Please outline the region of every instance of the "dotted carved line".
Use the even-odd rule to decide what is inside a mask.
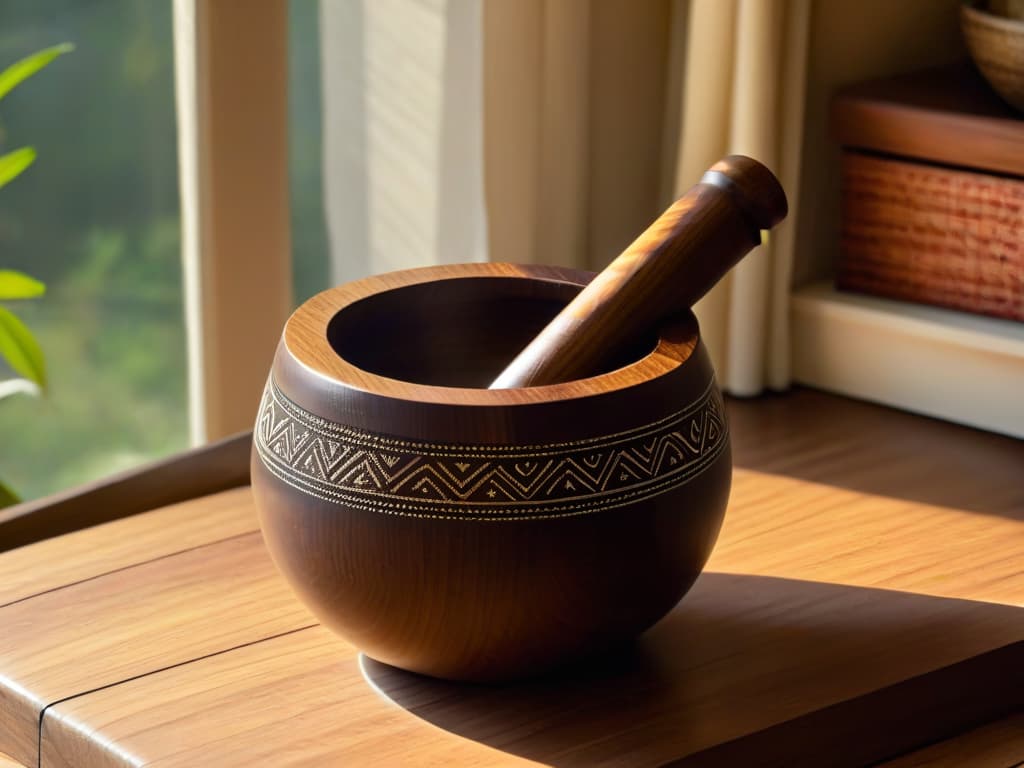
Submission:
[[[713,376],[701,394],[685,408],[651,423],[612,434],[572,441],[528,445],[504,446],[444,444],[410,441],[355,429],[326,420],[301,408],[282,393],[272,378],[268,383],[264,398],[269,395],[273,402],[298,421],[308,426],[315,426],[322,437],[333,436],[342,441],[368,448],[384,448],[388,450],[412,452],[417,454],[444,457],[458,457],[468,454],[475,458],[490,456],[497,458],[536,458],[547,453],[562,453],[568,450],[578,450],[593,446],[610,447],[623,442],[636,440],[675,425],[692,416],[715,398]]]
[[[689,462],[661,475],[639,480],[631,485],[609,490],[601,490],[575,496],[565,496],[542,506],[546,508],[566,502],[588,500],[597,505],[603,499],[612,498],[631,490],[641,491],[646,488],[659,488],[677,478],[684,479],[713,459],[725,444],[724,426],[719,439],[708,451]],[[346,499],[363,499],[375,496],[414,508],[423,505],[448,505],[484,509],[486,502],[451,499],[444,500],[428,499],[404,495],[394,491],[366,489],[346,489],[347,496],[343,496],[336,488],[344,487],[301,474],[296,474],[296,481],[314,489]],[[257,445],[264,463],[272,463],[285,473],[294,468],[267,449],[258,440]],[[543,503],[528,499],[518,501],[506,500],[492,502],[496,509]]]
[[[684,485],[700,474],[721,455],[727,441],[722,438],[705,460],[682,476],[674,476],[672,480],[646,489],[647,493],[641,491],[625,492],[610,499],[589,504],[540,506],[532,509],[516,509],[510,512],[500,509],[475,508],[466,510],[449,508],[436,511],[427,506],[402,504],[388,505],[384,503],[371,504],[337,491],[321,490],[302,484],[267,460],[261,446],[257,445],[258,451],[265,467],[276,477],[288,485],[306,494],[330,503],[342,502],[354,509],[388,515],[437,520],[488,522],[540,520],[576,517],[617,508],[657,496]]]
[[[663,493],[690,481],[714,461],[726,447],[728,431],[722,405],[712,378],[700,397],[685,408],[653,423],[603,437],[533,446],[463,446],[411,442],[337,425],[307,412],[286,398],[270,380],[265,391],[255,436],[257,452],[268,471],[293,488],[325,501],[346,504],[354,508],[381,513],[438,519],[517,520],[575,516],[617,507]],[[608,451],[608,472],[618,460],[630,459],[643,467],[644,478],[633,473],[634,483],[609,490],[604,483],[594,491],[542,501],[526,498],[488,502],[478,499],[471,501],[441,476],[442,471],[460,488],[459,479],[446,465],[460,458],[470,462],[487,461],[465,481],[470,485],[491,460],[498,463],[502,478],[509,474],[499,464],[520,459],[562,466],[571,461],[579,470],[580,453]],[[403,455],[417,465],[427,457],[427,468],[449,493],[447,498],[424,498],[399,494],[399,487],[384,488],[352,487],[345,482],[329,480],[322,464],[316,473],[305,471],[297,464],[307,453],[306,444],[323,452],[325,439],[336,445],[332,455],[339,449],[352,456],[344,465],[358,471],[357,463],[372,460],[381,472],[380,458],[391,468]],[[664,473],[657,473],[665,466],[662,452],[670,439],[681,440],[694,458]],[[691,431],[698,424],[703,440],[697,448],[686,438],[687,425]],[[708,429],[718,426],[717,440],[708,440]],[[539,472],[537,483],[559,472]],[[286,455],[278,450],[284,440]],[[474,488],[488,480],[483,475]],[[454,462],[462,471],[469,466]],[[293,444],[299,431],[302,439]]]

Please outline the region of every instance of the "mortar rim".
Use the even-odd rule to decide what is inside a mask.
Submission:
[[[433,281],[479,277],[535,279],[582,286],[593,277],[593,273],[564,267],[492,262],[471,262],[413,268],[376,275],[338,285],[313,296],[294,311],[286,322],[277,355],[284,354],[329,389],[427,405],[504,407],[576,400],[630,389],[671,373],[691,360],[700,342],[700,329],[691,310],[684,311],[663,326],[653,349],[633,362],[612,371],[574,381],[526,388],[490,389],[433,385],[399,380],[359,368],[336,352],[328,339],[328,329],[334,317],[356,302],[384,292]]]

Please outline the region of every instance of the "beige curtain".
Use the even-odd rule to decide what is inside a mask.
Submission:
[[[324,156],[324,201],[330,244],[333,283],[340,283],[378,273],[419,266],[486,259],[486,221],[484,209],[482,134],[482,0],[324,0],[320,6]]]
[[[698,308],[703,332],[725,389],[743,396],[789,384],[788,305],[803,112],[809,0],[421,0],[334,0],[321,4],[324,95],[325,195],[336,283],[371,273],[431,263],[476,260],[549,263],[601,269],[718,158],[732,151],[752,155],[776,170],[789,194],[791,215],[766,245],[745,260]]]
[[[803,123],[809,0],[690,0],[676,164],[676,194],[683,194],[710,164],[727,153],[743,153],[759,159],[775,171],[787,191],[791,214],[766,243],[740,263],[696,308],[705,341],[714,359],[722,387],[737,395],[754,395],[766,388],[781,389],[789,385],[789,307]]]
[[[484,0],[484,169],[488,225],[488,253],[491,260],[552,263],[600,269],[676,197],[698,181],[704,170],[726,153],[745,153],[763,161],[778,174],[788,193],[792,213],[767,244],[750,256],[696,309],[723,387],[736,394],[753,395],[766,387],[783,388],[789,384],[788,308],[803,118],[809,0],[524,0]]]
[[[644,228],[666,203],[662,187],[664,126],[672,23],[671,0],[483,0],[484,165],[489,257],[493,261],[532,262],[600,269]]]
[[[809,0],[429,0],[326,0],[321,3],[326,207],[336,283],[375,272],[434,263],[483,259],[564,264],[600,269],[715,160],[727,152],[745,152],[768,162],[779,174],[796,209]],[[175,0],[186,275],[189,287],[190,384],[195,439],[216,437],[248,426],[275,340],[290,304],[285,140],[286,4],[281,0],[247,5],[241,18],[235,5]],[[697,310],[724,388],[741,395],[788,384],[788,302],[795,209],[768,246],[749,258]],[[258,330],[243,306],[260,305]]]

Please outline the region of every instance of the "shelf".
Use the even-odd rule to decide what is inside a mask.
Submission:
[[[841,89],[832,103],[830,122],[833,135],[840,145],[951,166],[1024,177],[1024,119],[998,97],[969,62],[960,62],[955,65],[897,75],[847,86]]]
[[[794,380],[807,385],[1017,437],[1024,437],[1024,324],[953,311],[836,291],[831,284],[816,284],[796,291],[791,302]]]

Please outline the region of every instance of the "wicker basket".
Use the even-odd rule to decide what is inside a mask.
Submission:
[[[836,281],[839,288],[920,303],[925,303],[1024,322],[1024,119],[1003,103],[973,69],[960,66],[908,74],[846,87],[832,100],[832,131],[843,148],[841,252]]]
[[[1024,321],[1024,180],[890,159],[847,150],[843,156],[842,254],[836,275],[839,288]]]

